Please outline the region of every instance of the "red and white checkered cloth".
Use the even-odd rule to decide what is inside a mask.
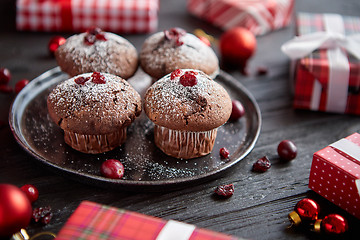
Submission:
[[[341,75],[339,81],[342,81],[342,86],[348,86],[345,95],[345,100],[343,110],[332,109],[328,101],[339,103],[342,99],[332,98],[329,94],[329,78],[331,70],[337,67],[330,63],[329,50],[325,49],[317,49],[309,55],[295,62],[294,73],[295,88],[294,93],[294,108],[307,109],[318,111],[335,112],[339,113],[360,114],[360,60],[348,53],[344,53],[348,63],[348,79]],[[324,14],[299,13],[297,17],[297,35],[304,35],[316,32],[325,31],[324,18]],[[344,23],[344,34],[348,36],[356,33],[360,33],[360,17],[341,16]],[[335,92],[339,92],[340,88],[332,86]]]
[[[58,240],[73,240],[77,239],[86,240],[106,239],[117,240],[164,240],[168,239],[187,240],[236,240],[238,238],[208,230],[198,228],[193,225],[183,223],[171,220],[167,221],[162,219],[120,209],[99,204],[87,201],[83,201],[71,216],[55,238]]]
[[[81,32],[91,27],[97,26],[104,30],[119,33],[142,33],[156,31],[158,24],[158,20],[159,0],[17,0],[16,21],[17,30],[44,31],[52,31],[50,32],[62,31]]]
[[[256,35],[261,35],[280,28],[287,26],[291,20],[294,4],[294,0],[218,0],[188,0],[187,8],[189,12],[225,30],[235,27],[245,27]]]

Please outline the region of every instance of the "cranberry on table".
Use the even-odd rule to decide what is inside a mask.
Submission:
[[[34,185],[28,184],[24,184],[26,185],[23,185],[20,189],[26,194],[32,204],[34,202],[38,199],[39,194],[38,190]]]
[[[32,218],[35,222],[39,222],[39,221],[44,224],[49,224],[53,214],[51,210],[52,210],[50,206],[45,206],[47,207],[41,207],[35,208],[33,209]]]
[[[222,185],[217,187],[214,192],[218,195],[222,197],[231,197],[233,195],[234,191],[234,185],[232,184],[228,184],[226,185]]]
[[[277,149],[278,154],[281,159],[288,161],[293,160],[297,155],[297,148],[295,144],[292,141],[288,140],[284,140],[280,142]]]
[[[245,115],[245,111],[244,107],[240,101],[236,100],[232,100],[232,111],[230,116],[230,120],[233,121],[235,121],[239,119],[243,116]]]
[[[108,159],[102,163],[101,168],[100,170],[102,175],[105,177],[115,179],[120,179],[123,177],[124,173],[124,167],[122,163],[118,160],[114,159]]]
[[[15,92],[18,93],[29,83],[29,80],[25,79],[23,79],[19,81],[15,84]]]
[[[9,70],[10,69],[4,68],[0,68],[0,84],[8,84],[11,78],[11,74]]]
[[[271,167],[271,163],[269,159],[265,156],[259,159],[253,164],[253,168],[251,169],[255,172],[259,172],[261,173],[265,172]]]

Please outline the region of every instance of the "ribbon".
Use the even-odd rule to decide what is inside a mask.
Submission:
[[[338,150],[346,154],[351,157],[353,161],[357,161],[358,164],[360,164],[360,146],[345,138],[344,138],[334,143],[329,145],[329,146]],[[355,180],[355,184],[357,188],[359,196],[360,196],[360,178],[359,178]]]
[[[327,56],[329,64],[329,80],[328,85],[326,111],[344,113],[346,109],[350,69],[347,55],[344,49],[358,59],[360,59],[360,34],[345,36],[344,23],[341,15],[335,14],[323,14],[323,22],[324,20],[325,31],[321,32],[312,33],[296,37],[282,45],[281,50],[292,59],[297,59],[302,58],[310,54],[317,49],[327,49]],[[310,107],[313,110],[318,110],[321,96],[321,88],[316,80],[315,80]]]
[[[72,31],[73,29],[73,24],[72,11],[72,7],[71,0],[63,0],[59,1],[56,1],[61,4],[61,15],[62,29],[66,31]]]

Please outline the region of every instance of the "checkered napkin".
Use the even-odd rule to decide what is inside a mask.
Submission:
[[[79,239],[83,240],[98,239],[110,239],[114,240],[118,239],[129,240],[214,240],[234,240],[238,238],[207,230],[198,228],[193,225],[183,223],[171,220],[167,221],[162,219],[120,209],[99,204],[87,201],[83,201],[74,212],[60,231],[55,239],[60,240],[68,240]]]
[[[339,57],[329,53],[333,49],[320,48],[296,61],[294,74],[295,78],[294,107],[319,111],[356,114],[360,114],[360,60],[354,57],[355,56],[343,48],[339,48],[343,53],[343,58],[347,69],[344,73],[337,64]],[[297,35],[300,36],[321,32],[327,32],[324,16],[329,14],[298,13],[296,22],[297,26]],[[332,25],[337,29],[340,25],[343,36],[351,36],[360,33],[360,18],[357,17],[343,16],[338,15],[334,17],[340,18],[342,23],[337,25]]]
[[[158,21],[159,0],[17,0],[16,7],[16,25],[18,30],[43,31],[62,31],[81,32],[91,27],[96,26],[108,31],[120,33],[140,33],[151,32],[157,29]]]
[[[290,23],[294,5],[294,0],[218,0],[188,0],[187,7],[188,11],[194,15],[199,17],[225,30],[235,27],[245,27],[256,35],[261,35],[266,33],[286,26]]]

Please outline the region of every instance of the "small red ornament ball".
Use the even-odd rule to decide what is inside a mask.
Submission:
[[[220,52],[224,62],[229,64],[234,65],[245,67],[247,60],[256,52],[257,42],[254,34],[247,29],[242,27],[235,27],[225,32],[221,35],[219,44]]]
[[[314,200],[307,198],[300,200],[296,205],[294,210],[297,212],[301,219],[302,220],[310,220],[308,221],[316,220],[318,217],[320,209],[320,206]]]
[[[26,184],[24,185],[20,188],[27,196],[30,202],[32,203],[36,201],[38,199],[39,195],[38,189],[33,185],[29,184]]]
[[[56,36],[51,38],[48,44],[48,49],[51,55],[55,55],[54,54],[58,47],[66,42],[66,39],[64,37],[60,36]]]
[[[9,184],[0,184],[0,237],[7,237],[17,232],[22,228],[26,228],[30,222],[32,214],[32,209],[31,204],[25,193],[19,188],[13,185]]]
[[[321,223],[321,230],[329,234],[341,234],[347,231],[348,229],[348,223],[346,219],[340,215],[336,214],[330,214],[325,217],[324,218]]]

